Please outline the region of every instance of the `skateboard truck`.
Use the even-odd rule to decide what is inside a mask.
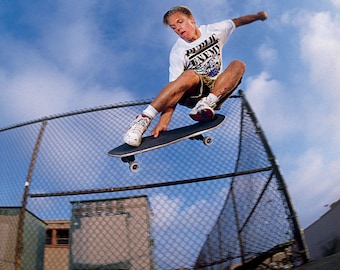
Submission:
[[[200,135],[194,136],[189,138],[189,139],[194,140],[199,140],[203,141],[204,145],[209,146],[211,145],[213,141],[212,137],[208,136],[203,136],[201,133]]]
[[[121,159],[124,163],[128,163],[129,165],[129,167],[130,171],[135,173],[139,171],[140,170],[140,166],[139,163],[135,161],[135,156],[133,155],[131,156],[126,156],[121,158]]]

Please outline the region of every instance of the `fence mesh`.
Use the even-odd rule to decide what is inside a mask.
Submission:
[[[307,262],[306,250],[297,219],[281,174],[257,120],[242,92],[226,101],[219,113],[227,115],[227,120],[218,128],[208,132],[213,139],[212,146],[206,146],[200,141],[186,140],[152,151],[135,156],[141,167],[138,173],[131,172],[126,164],[119,159],[107,156],[108,151],[122,143],[122,136],[134,116],[142,111],[149,101],[121,104],[49,117],[1,129],[0,134],[1,161],[0,166],[0,238],[0,269],[165,269],[289,269]],[[186,108],[178,106],[168,129],[192,124]],[[156,119],[150,129],[157,123]]]

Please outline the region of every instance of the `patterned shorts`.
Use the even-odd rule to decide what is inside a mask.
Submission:
[[[183,96],[178,103],[181,105],[191,108],[193,108],[200,99],[209,95],[210,92],[214,85],[215,81],[215,80],[205,75],[202,75],[198,74],[200,77],[200,83],[198,87],[197,88],[196,94],[190,96],[186,95]]]

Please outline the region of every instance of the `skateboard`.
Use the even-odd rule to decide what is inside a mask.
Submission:
[[[135,155],[138,154],[149,151],[169,145],[180,141],[186,139],[199,140],[203,141],[204,144],[208,146],[212,144],[212,138],[209,136],[203,136],[202,134],[206,132],[216,128],[224,122],[225,116],[220,114],[216,114],[213,120],[208,122],[201,122],[187,126],[182,127],[166,131],[160,133],[159,137],[155,138],[151,135],[143,138],[140,147],[134,147],[127,144],[123,144],[109,151],[108,155],[112,157],[119,157],[124,162],[129,163],[129,168],[131,172],[138,172],[140,168],[140,164],[135,161]]]

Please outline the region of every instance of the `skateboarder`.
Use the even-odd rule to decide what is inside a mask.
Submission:
[[[151,103],[131,124],[124,137],[124,141],[129,145],[138,147],[141,143],[142,136],[152,121],[158,113],[161,113],[160,119],[158,123],[151,133],[154,137],[158,137],[159,133],[166,130],[168,126],[176,106],[178,103],[191,108],[189,115],[193,120],[200,121],[210,121],[214,116],[214,109],[218,109],[221,105],[231,94],[236,88],[240,82],[245,71],[245,64],[238,60],[233,60],[223,72],[222,67],[222,49],[225,43],[237,27],[259,20],[267,20],[267,13],[262,11],[255,14],[248,15],[207,25],[197,26],[194,17],[189,9],[183,6],[176,6],[165,13],[163,19],[163,23],[170,28],[180,37],[173,46],[170,54],[169,83],[165,86]]]

